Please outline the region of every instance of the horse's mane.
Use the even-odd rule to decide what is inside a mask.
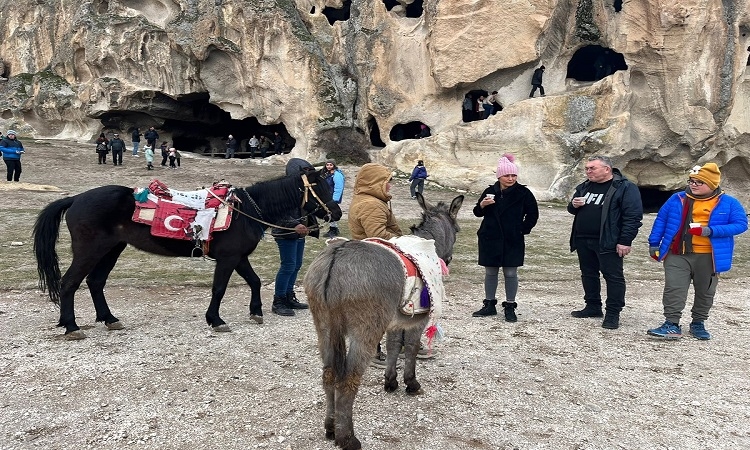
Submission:
[[[275,219],[280,217],[284,212],[289,211],[291,205],[295,204],[299,207],[300,187],[299,189],[300,175],[291,175],[289,176],[284,176],[269,180],[261,181],[244,188],[248,195],[257,203],[261,210],[265,220]],[[243,209],[251,208],[245,212],[250,213],[254,209],[247,205],[243,205]]]

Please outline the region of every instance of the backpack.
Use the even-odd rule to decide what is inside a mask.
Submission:
[[[104,142],[100,142],[96,147],[96,152],[108,152],[109,150],[106,143]]]

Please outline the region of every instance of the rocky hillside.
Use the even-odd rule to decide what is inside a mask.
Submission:
[[[750,0],[666,0],[645,2],[548,0],[515,1],[469,0],[109,0],[15,2],[0,0],[0,76],[0,127],[18,129],[21,138],[61,138],[87,141],[102,131],[128,133],[135,127],[155,126],[162,138],[185,150],[201,151],[222,146],[227,133],[243,139],[277,131],[285,138],[287,152],[319,161],[326,155],[358,161],[368,157],[407,172],[417,159],[424,159],[434,182],[475,191],[492,182],[496,160],[504,151],[518,154],[521,182],[529,185],[541,199],[565,198],[582,178],[582,161],[592,154],[606,154],[655,201],[684,184],[686,170],[697,162],[716,161],[723,167],[726,188],[750,192],[750,12]],[[461,102],[496,90],[503,109],[488,119],[463,122]],[[543,64],[545,97],[528,98],[532,71]],[[430,138],[414,139],[423,124],[429,128]]]

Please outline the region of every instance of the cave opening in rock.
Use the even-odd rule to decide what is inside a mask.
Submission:
[[[462,118],[463,122],[469,122],[481,119],[477,110],[478,103],[479,97],[486,97],[489,95],[489,91],[479,89],[477,90],[472,90],[466,93],[464,98],[469,98],[471,101],[471,110],[469,111],[464,110],[463,101],[461,106],[462,110]]]
[[[659,208],[677,191],[665,191],[650,187],[643,187],[639,186],[644,213],[653,213],[658,212]]]
[[[404,6],[399,0],[383,0],[384,6],[385,4],[387,10],[390,11],[395,7],[400,5],[403,6],[405,15],[408,18],[418,18],[422,16],[423,12],[423,0],[416,0]]]
[[[421,122],[415,121],[404,124],[398,124],[393,127],[389,133],[389,137],[391,141],[399,141],[407,139],[415,139],[420,138],[420,134],[422,131],[422,125],[425,125]],[[429,126],[427,129],[429,130]]]
[[[132,101],[133,109],[126,111],[109,111],[99,116],[104,129],[117,130],[128,141],[133,130],[137,125],[143,133],[151,126],[155,127],[160,136],[160,141],[168,141],[179,150],[197,153],[222,153],[225,149],[225,142],[230,134],[241,143],[239,151],[246,151],[247,140],[254,135],[259,138],[265,136],[273,141],[276,131],[282,137],[283,143],[282,153],[289,153],[297,141],[289,135],[284,124],[261,125],[254,116],[240,120],[232,119],[229,113],[209,102],[209,95],[205,93],[194,93],[174,99],[160,93],[156,93],[146,102]],[[267,154],[275,154],[273,145]]]
[[[623,4],[623,0],[614,0],[613,6],[616,13],[617,12],[621,12]]]
[[[369,138],[371,145],[382,148],[386,146],[386,145],[382,140],[380,136],[380,132],[378,124],[374,116],[370,116],[367,123],[369,130]]]
[[[626,70],[628,67],[622,54],[618,53],[611,49],[597,45],[590,45],[578,49],[568,63],[566,77],[574,79],[578,81],[598,81],[610,75],[619,70]]]
[[[337,21],[345,21],[350,18],[351,0],[344,0],[341,8],[334,8],[327,6],[322,9],[322,14],[325,15],[330,25],[332,25]]]

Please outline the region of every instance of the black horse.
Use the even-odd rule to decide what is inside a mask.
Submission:
[[[144,251],[165,256],[194,256],[196,247],[192,241],[155,237],[150,234],[150,226],[131,221],[136,206],[132,187],[110,185],[89,190],[75,196],[54,201],[40,212],[34,228],[34,245],[41,290],[47,289],[51,300],[60,306],[60,319],[58,325],[66,329],[65,336],[71,340],[86,337],[75,322],[74,295],[85,277],[95,307],[97,323],[102,320],[109,329],[122,329],[122,325],[109,309],[103,291],[109,275],[127,244]],[[326,220],[339,220],[342,214],[338,204],[332,200],[332,194],[328,185],[317,172],[312,171],[261,182],[245,188],[236,189],[235,193],[239,201],[234,206],[232,222],[227,230],[214,233],[206,256],[216,260],[211,299],[205,318],[215,331],[230,331],[219,315],[219,308],[232,272],[236,271],[251,287],[250,315],[253,320],[262,324],[261,296],[261,282],[247,258],[257,246],[269,224],[276,224],[283,217],[294,217],[300,213]],[[55,246],[64,214],[71,235],[73,260],[62,278]]]

